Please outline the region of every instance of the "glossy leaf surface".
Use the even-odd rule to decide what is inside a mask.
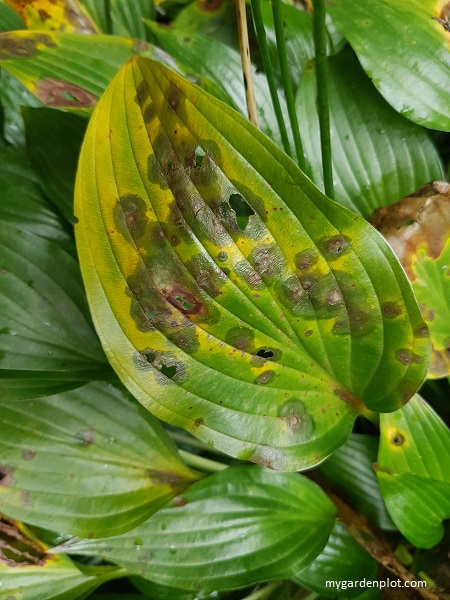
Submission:
[[[401,532],[411,543],[420,548],[430,548],[440,541],[444,533],[443,520],[450,518],[450,431],[443,421],[423,399],[416,395],[405,407],[390,414],[381,416],[381,431],[377,473],[382,493],[391,517]]]
[[[72,239],[60,220],[52,213],[41,194],[35,177],[19,150],[0,147],[0,185],[6,201],[0,204],[0,385],[2,395],[8,397],[34,397],[43,393],[51,393],[76,386],[87,380],[112,376],[99,342],[93,330],[77,263],[73,256],[75,249]]]
[[[77,567],[73,562],[63,555],[46,554],[47,547],[28,534],[21,524],[2,517],[0,521],[0,581],[1,597],[6,600],[18,598],[24,600],[82,600],[103,583],[120,576],[119,569],[112,567]]]
[[[346,498],[353,507],[366,516],[379,527],[386,530],[392,530],[396,529],[387,512],[385,504],[381,495],[379,486],[373,464],[377,461],[378,438],[361,434],[352,434],[347,443],[331,455],[319,468],[321,473],[334,485],[344,493]]]
[[[424,129],[405,119],[389,106],[370,81],[350,51],[345,51],[328,60],[332,154],[335,195],[337,201],[367,218],[378,206],[387,205],[412,192],[430,180],[442,178],[442,168],[437,151]],[[296,100],[302,143],[312,179],[322,190],[324,186],[321,157],[319,124],[316,105],[316,73],[313,63],[304,73]]]
[[[161,584],[199,592],[204,591],[236,589],[261,581],[289,577],[312,561],[323,549],[333,526],[336,512],[333,504],[316,484],[299,474],[279,473],[257,467],[235,467],[215,474],[200,482],[137,528],[122,536],[100,540],[76,540],[59,547],[60,551],[100,556],[150,580]]]
[[[344,584],[343,588],[341,582],[351,580],[376,579],[377,571],[377,563],[356,541],[342,522],[337,521],[330,535],[328,542],[320,555],[311,563],[293,576],[294,581],[326,597],[339,598],[353,598],[361,595],[362,588],[349,588]],[[342,586],[338,589],[326,585],[326,581],[340,581]]]
[[[59,209],[70,223],[74,223],[73,208],[73,196],[75,177],[79,154],[86,127],[86,120],[78,116],[48,108],[32,109],[28,108],[23,110],[25,124],[28,155],[38,171],[39,175],[47,196]]]
[[[225,92],[225,102],[246,116],[248,114],[246,101],[240,53],[211,37],[197,33],[185,34],[182,30],[170,29],[159,26],[155,23],[147,22],[147,25],[155,35],[166,51],[178,61],[188,65],[195,65],[196,72],[206,77]],[[253,68],[253,80],[258,111],[260,129],[282,148],[282,143],[265,75],[257,73]],[[282,110],[286,113],[286,105],[283,97],[279,93]]]
[[[148,29],[144,26],[143,18],[152,18],[153,8],[153,0],[134,0],[132,3],[127,0],[111,0],[110,5],[110,9],[113,33],[117,35],[145,40],[148,40]]]
[[[364,69],[385,99],[406,118],[426,127],[450,131],[450,98],[446,82],[450,75],[450,54],[449,50],[450,34],[448,30],[448,11],[447,2],[436,0],[334,0],[328,7],[336,26],[352,45]]]
[[[43,105],[22,83],[4,69],[0,68],[0,102],[3,113],[4,120],[3,125],[3,137],[9,144],[22,147],[25,146],[25,128],[21,108],[25,106],[37,107]]]
[[[0,484],[0,512],[35,525],[82,536],[97,537],[122,533],[135,527],[172,498],[199,478],[181,463],[173,445],[157,420],[136,402],[112,386],[104,384],[90,384],[74,391],[28,401],[17,402],[0,400],[0,408],[4,430],[0,443],[0,472],[4,474]]]
[[[433,378],[449,376],[450,372],[450,184],[436,181],[421,188],[409,197],[403,198],[391,206],[382,207],[373,214],[370,221],[382,233],[396,253],[410,279],[424,319],[429,329],[433,346],[432,357],[428,376]]]
[[[237,113],[156,62],[143,59],[126,64],[109,88],[91,121],[81,156],[76,192],[77,242],[92,314],[111,363],[129,390],[159,418],[189,430],[197,437],[231,455],[279,469],[298,470],[319,462],[346,440],[357,412],[363,410],[362,401],[377,410],[393,410],[407,400],[419,385],[427,369],[429,344],[420,314],[405,276],[386,243],[364,220],[326,199],[279,149]],[[395,355],[403,347],[415,358],[406,364]]]

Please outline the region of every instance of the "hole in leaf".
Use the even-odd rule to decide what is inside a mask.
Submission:
[[[167,377],[167,378],[171,379],[175,376],[177,368],[173,364],[173,366],[162,365],[161,369],[161,373]]]
[[[203,150],[200,146],[198,146],[195,151],[195,165],[196,167],[200,167],[202,164],[203,160],[205,156],[205,152]]]
[[[397,433],[392,436],[391,439],[392,444],[396,446],[400,446],[404,444],[405,439],[403,435],[397,432]]]
[[[234,212],[236,213],[237,223],[239,227],[242,231],[247,227],[250,216],[255,214],[253,210],[246,201],[240,194],[235,193],[231,195],[229,199],[229,203]]]
[[[182,309],[183,310],[190,310],[194,308],[194,305],[188,302],[183,295],[183,294],[180,293],[180,294],[176,296],[176,300],[179,302]]]
[[[148,362],[148,363],[152,363],[155,360],[156,356],[153,352],[149,352],[143,355],[145,356],[145,357]]]
[[[70,102],[77,102],[78,100],[78,98],[73,94],[66,90],[63,90],[61,93],[61,97],[65,100],[69,101]]]
[[[263,348],[257,352],[257,356],[259,356],[263,358],[272,358],[274,354],[273,353],[271,350],[267,350]]]

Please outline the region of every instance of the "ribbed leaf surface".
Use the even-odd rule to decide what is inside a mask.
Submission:
[[[152,581],[165,585],[196,591],[228,590],[246,586],[260,581],[289,577],[308,564],[321,552],[334,525],[335,507],[320,488],[305,477],[297,474],[279,473],[256,467],[235,467],[218,473],[197,484],[139,527],[125,535],[101,540],[76,540],[59,547],[58,551],[100,556]]]
[[[141,406],[119,390],[105,384],[90,384],[71,392],[22,402],[0,400],[0,413],[4,430],[0,442],[0,512],[35,525],[67,533],[92,537],[115,535],[130,530],[200,477],[181,464],[174,447],[159,423]]]
[[[419,386],[428,366],[429,344],[423,322],[403,271],[385,242],[362,218],[327,200],[279,149],[237,113],[156,62],[140,59],[125,65],[102,99],[92,119],[81,155],[76,194],[77,243],[92,313],[110,361],[128,389],[159,418],[192,431],[194,435],[232,455],[280,469],[296,470],[316,464],[346,440],[356,413],[364,410],[363,403],[377,410],[391,410],[403,404]],[[398,351],[406,348],[412,360],[400,361]]]
[[[405,407],[400,410],[381,417],[381,432],[377,474],[383,496],[392,519],[405,537],[416,546],[423,548],[430,548],[439,542],[444,533],[443,520],[450,518],[450,431],[443,421],[421,397],[415,396]]]

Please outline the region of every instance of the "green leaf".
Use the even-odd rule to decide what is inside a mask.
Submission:
[[[192,431],[195,436],[229,454],[279,469],[299,470],[317,463],[346,441],[356,414],[365,410],[361,402],[376,410],[392,410],[403,404],[420,385],[428,365],[429,342],[410,286],[389,247],[367,222],[324,197],[285,155],[242,116],[156,62],[141,59],[127,63],[108,89],[90,123],[80,159],[76,193],[77,243],[92,314],[112,365],[129,390],[160,419]],[[407,365],[396,356],[401,348],[410,348],[416,358]],[[235,220],[243,205],[252,213],[245,228]]]
[[[357,434],[352,434],[347,443],[336,451],[319,467],[321,473],[334,485],[344,492],[346,497],[352,506],[372,520],[380,529],[389,530],[397,529],[390,518],[380,492],[379,486],[373,466],[377,459],[378,439],[372,436]]]
[[[243,79],[240,53],[211,37],[197,33],[186,34],[180,30],[164,27],[146,20],[146,24],[155,35],[166,51],[178,61],[191,66],[196,72],[211,81],[225,92],[225,97],[219,97],[246,117],[248,113]],[[265,75],[259,74],[253,68],[253,80],[261,130],[282,148],[282,143]],[[286,112],[286,105],[284,99],[280,96],[282,110]]]
[[[420,548],[430,548],[438,543],[445,532],[441,521],[450,518],[450,431],[442,420],[423,399],[416,395],[406,406],[399,410],[381,417],[381,431],[377,473],[382,494],[391,517],[401,532],[411,543]]]
[[[82,3],[90,16],[91,20],[95,22],[97,28],[100,32],[107,33],[111,33],[110,13],[107,9],[107,4],[104,0],[100,2],[97,0],[82,0]]]
[[[151,581],[136,576],[134,577],[130,577],[130,580],[134,586],[144,594],[146,598],[153,600],[196,600],[200,597],[197,592],[178,589],[161,585],[155,582]],[[203,592],[200,596],[201,600],[216,600],[222,596],[216,591],[207,594]]]
[[[0,566],[1,580],[0,584],[1,596],[6,600],[18,598],[22,600],[81,600],[89,596],[100,585],[123,575],[123,571],[114,567],[77,567],[73,562],[63,555],[53,555],[46,552],[47,547],[36,539],[23,525],[2,517],[0,521]]]
[[[380,92],[391,105],[405,117],[423,126],[446,131],[450,131],[450,98],[446,82],[450,75],[450,61],[448,23],[448,9],[444,3],[436,0],[334,0],[329,6],[329,12],[338,29],[349,41],[356,53],[364,69]]]
[[[23,21],[17,13],[10,7],[6,4],[4,0],[0,0],[0,32],[4,32],[13,30],[22,29],[24,24]]]
[[[354,581],[363,579],[376,580],[378,566],[376,562],[359,544],[349,532],[346,526],[342,522],[337,521],[330,535],[328,542],[320,555],[305,568],[294,575],[294,581],[326,597],[338,598],[342,597],[346,599],[357,597],[364,591],[360,588],[348,588],[344,583],[342,587],[342,582],[350,580]],[[337,589],[326,585],[327,581],[341,582],[341,587]]]
[[[59,220],[49,209],[39,192],[35,177],[19,150],[0,147],[0,186],[8,201],[0,204],[0,396],[28,398],[72,388],[87,380],[112,376],[99,342],[93,330],[79,271],[79,266],[73,255],[75,249],[72,239]]]
[[[143,18],[151,19],[153,15],[153,0],[134,0],[132,3],[127,0],[110,0],[110,8],[113,31],[113,33],[120,36],[136,38],[150,41],[148,35],[148,29],[144,26]]]
[[[166,508],[159,511],[141,526],[122,536],[100,540],[75,540],[58,547],[58,551],[99,556],[159,584],[195,591],[231,590],[267,580],[289,577],[308,564],[321,552],[333,527],[336,511],[333,504],[315,483],[297,474],[279,473],[257,467],[231,467],[211,476],[195,485]]]
[[[335,195],[337,201],[367,218],[380,206],[390,204],[412,192],[428,181],[442,178],[443,174],[438,153],[424,129],[410,122],[394,111],[378,93],[350,51],[345,51],[327,61],[330,93],[329,105],[330,109],[332,154]],[[313,63],[303,76],[296,100],[302,142],[312,179],[320,188],[324,189],[320,142],[320,131],[316,103],[315,67]]]
[[[0,441],[0,473],[4,474],[0,482],[0,511],[16,519],[25,520],[31,524],[82,536],[97,537],[120,534],[137,526],[172,498],[200,478],[180,462],[174,446],[156,419],[129,396],[107,384],[90,384],[74,391],[30,401],[0,401],[4,432]]]
[[[187,34],[199,33],[213,38],[234,48],[238,48],[238,37],[236,23],[236,7],[235,2],[231,2],[227,0],[217,0],[213,3],[206,0],[194,0],[182,9],[176,16],[172,22],[173,27]]]
[[[46,195],[61,211],[70,223],[74,224],[73,207],[73,194],[78,158],[86,127],[85,120],[75,115],[47,108],[34,109],[29,108],[23,110],[26,131],[27,149],[28,155],[39,173]]]

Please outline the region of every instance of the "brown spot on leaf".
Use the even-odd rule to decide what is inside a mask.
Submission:
[[[289,431],[294,434],[303,441],[310,439],[314,431],[315,426],[312,418],[308,413],[305,405],[301,400],[293,399],[283,403],[280,407],[277,415],[284,420]]]
[[[329,257],[336,257],[341,255],[347,251],[349,247],[349,239],[345,236],[341,235],[337,235],[329,238],[325,238],[320,241],[320,246],[324,252]]]
[[[155,469],[147,469],[145,473],[149,476],[153,483],[161,485],[168,485],[176,488],[185,483],[185,479],[178,474],[167,471],[162,471]]]
[[[251,329],[243,327],[234,327],[229,330],[226,335],[225,342],[239,350],[249,352],[253,349],[254,345],[254,333]]]
[[[85,429],[78,432],[74,436],[77,443],[78,444],[82,446],[89,446],[95,443],[95,433],[94,431],[89,429]]]
[[[31,450],[27,449],[23,449],[22,452],[22,456],[23,460],[28,461],[33,459],[36,455],[36,451]]]
[[[225,0],[199,0],[198,3],[198,7],[200,11],[205,12],[212,12],[216,11],[220,9],[224,3]]]
[[[405,441],[405,436],[397,431],[390,436],[390,443],[396,446],[402,446]]]
[[[168,103],[169,109],[175,112],[178,110],[179,105],[181,97],[181,93],[179,89],[175,86],[171,86],[169,90],[167,95],[168,99]]]
[[[383,315],[387,318],[394,318],[401,315],[402,313],[402,309],[395,303],[385,303],[382,307],[382,311]]]
[[[177,508],[185,506],[187,504],[187,500],[182,496],[176,496],[172,502],[172,506],[175,508]]]
[[[4,466],[0,466],[0,486],[2,486],[6,487],[11,486],[13,482],[12,475],[13,469],[10,467]]]
[[[181,285],[176,285],[169,290],[162,290],[161,293],[170,304],[186,315],[206,315],[206,309],[204,303],[196,297],[196,296]]]
[[[351,406],[355,408],[360,408],[364,403],[354,394],[348,390],[339,388],[334,390],[335,395],[345,402]]]
[[[200,426],[204,425],[204,421],[203,418],[199,418],[195,420],[195,423],[196,427],[200,427]]]
[[[269,382],[274,378],[275,374],[276,373],[272,370],[266,370],[256,377],[254,383],[259,385],[268,383]]]
[[[36,82],[36,95],[45,105],[53,107],[80,108],[94,106],[97,104],[97,99],[93,94],[82,88],[72,83],[51,78],[47,78]]]

